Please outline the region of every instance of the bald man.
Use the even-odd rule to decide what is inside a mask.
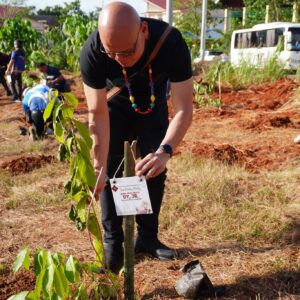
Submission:
[[[190,54],[186,44],[177,29],[172,29],[154,60],[144,69],[147,59],[167,26],[163,21],[146,18],[140,18],[135,10],[127,4],[119,2],[113,2],[102,10],[99,15],[98,30],[92,33],[83,47],[80,60],[82,77],[89,110],[89,127],[93,142],[94,166],[97,175],[102,167],[106,170],[106,176],[103,175],[96,189],[100,194],[102,213],[102,220],[104,231],[105,250],[109,267],[113,272],[118,273],[123,264],[123,241],[122,218],[117,216],[111,189],[108,178],[112,178],[123,158],[124,141],[137,139],[142,159],[136,166],[136,176],[145,175],[152,204],[153,214],[149,215],[140,215],[136,217],[138,231],[135,246],[136,252],[145,252],[161,260],[174,259],[176,252],[165,245],[158,239],[158,223],[166,176],[166,165],[176,147],[184,136],[191,122],[192,116],[192,76]],[[170,83],[172,104],[174,115],[170,123],[168,121],[168,110],[166,96],[166,87],[169,79]],[[126,83],[121,92],[107,103],[107,86],[119,86]],[[127,78],[138,72],[133,80]]]

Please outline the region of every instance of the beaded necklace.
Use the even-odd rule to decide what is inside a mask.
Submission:
[[[135,102],[134,95],[133,97],[132,92],[128,78],[127,73],[124,67],[123,66],[122,72],[124,76],[125,84],[128,90],[129,95],[129,99],[132,104],[131,103],[132,108],[136,111],[134,112],[144,115],[151,113],[155,105],[155,101],[154,88],[154,84],[152,74],[152,68],[150,63],[148,66],[149,85],[151,94],[150,99],[151,102],[150,103],[149,108],[145,111],[141,111],[140,109]]]

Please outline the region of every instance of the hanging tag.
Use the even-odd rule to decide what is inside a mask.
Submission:
[[[145,177],[133,176],[135,177],[130,177],[116,178],[110,179],[110,182],[116,210],[118,216],[132,215],[151,214],[153,213],[148,190]]]

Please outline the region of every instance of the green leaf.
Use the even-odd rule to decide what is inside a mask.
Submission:
[[[101,240],[95,239],[94,238],[93,243],[96,253],[95,252],[95,257],[96,265],[99,265],[101,268],[103,265],[103,244],[99,241]]]
[[[58,296],[64,299],[66,299],[69,295],[69,290],[70,292],[69,285],[69,284],[64,272],[64,269],[62,265],[61,265],[57,267],[54,272],[54,287],[56,292]]]
[[[72,154],[72,146],[74,138],[75,137],[69,137],[66,142],[66,146],[70,154],[71,152]]]
[[[58,157],[59,161],[64,162],[67,157],[67,150],[65,144],[60,144],[58,152]]]
[[[29,270],[30,264],[29,254],[29,250],[30,249],[26,248],[22,250],[21,250],[17,256],[17,257],[13,264],[12,268],[14,273],[16,273],[23,265],[26,270]]]
[[[79,153],[77,156],[77,165],[81,178],[82,181],[90,186],[95,186],[96,180],[96,178],[93,167],[92,166],[90,161],[84,156]]]
[[[66,263],[65,269],[65,273],[68,280],[73,283],[75,282],[79,282],[80,280],[80,274],[77,269],[76,266],[76,261],[75,263],[72,254],[68,259]]]
[[[27,295],[28,295],[29,292],[28,291],[24,291],[20,293],[19,293],[8,298],[7,300],[25,300]]]
[[[52,294],[54,277],[55,264],[54,264],[50,251],[48,251],[47,254],[47,267],[44,278],[43,277],[43,282],[42,287],[43,285],[43,292],[44,290],[48,297],[49,298],[51,298]]]
[[[86,200],[87,194],[81,193],[85,196],[81,198],[81,199],[77,205],[77,213],[78,217],[82,222],[86,222]]]
[[[98,221],[94,213],[90,213],[88,220],[88,230],[99,240],[101,240],[101,229],[100,229]]]
[[[65,105],[63,105],[62,108],[62,112],[64,119],[70,119],[74,117],[74,112],[73,108],[69,107],[68,107]]]
[[[62,93],[62,94],[69,104],[71,104],[75,109],[77,106],[79,101],[78,100],[72,93]]]
[[[78,148],[79,148],[80,152],[80,154],[82,154],[85,158],[89,159],[90,157],[90,150],[85,142],[82,138],[77,138],[76,140]]]
[[[35,291],[33,291],[29,292],[30,293],[26,296],[26,300],[39,300],[39,299],[36,294]]]
[[[47,254],[45,250],[43,249],[41,249],[37,251],[34,258],[34,270],[36,277],[35,291],[38,298],[40,297],[40,294],[42,290],[43,285],[43,281],[46,270],[47,258]]]
[[[74,300],[89,300],[89,297],[87,292],[85,288],[84,288],[81,284],[76,293],[76,296]]]
[[[83,269],[89,272],[97,274],[101,274],[102,271],[103,273],[102,267],[101,269],[98,265],[91,263],[83,263],[82,266]]]
[[[75,221],[77,217],[77,210],[75,206],[73,205],[72,205],[69,212],[69,216],[68,214],[70,220]]]
[[[82,123],[76,120],[74,120],[75,125],[79,132],[82,137],[86,143],[89,149],[93,148],[92,147],[93,142],[90,136],[90,134],[88,128]]]
[[[58,252],[54,254],[53,253],[52,257],[55,264],[58,265],[62,264],[64,260],[64,254],[59,252]]]
[[[86,228],[86,222],[81,222],[81,221],[78,217],[76,220],[76,226],[77,230],[82,231],[84,231]]]
[[[61,298],[55,293],[54,293],[51,298],[51,300],[61,300]]]
[[[56,98],[53,98],[47,105],[44,112],[43,117],[45,123],[50,117],[56,100]]]
[[[56,137],[60,143],[63,143],[64,141],[64,130],[62,124],[59,122],[57,122],[55,128],[54,127],[54,132],[56,136]]]
[[[73,181],[69,180],[65,183],[64,188],[64,194],[67,195],[71,192],[72,182]]]
[[[35,255],[34,258],[34,272],[37,277],[42,271],[45,268],[46,264],[47,255],[45,250],[44,249],[40,249],[38,250],[37,250]]]
[[[72,194],[72,199],[78,202],[82,201],[80,200],[85,200],[85,202],[88,196],[88,193],[85,191],[82,190],[77,193],[73,195]]]

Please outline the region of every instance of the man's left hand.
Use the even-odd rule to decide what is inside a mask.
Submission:
[[[135,168],[136,174],[136,176],[140,176],[145,175],[147,180],[148,179],[153,178],[157,176],[163,172],[166,168],[166,165],[169,159],[170,159],[170,155],[166,153],[162,152],[158,152],[154,153],[150,153],[139,162],[137,164]]]

